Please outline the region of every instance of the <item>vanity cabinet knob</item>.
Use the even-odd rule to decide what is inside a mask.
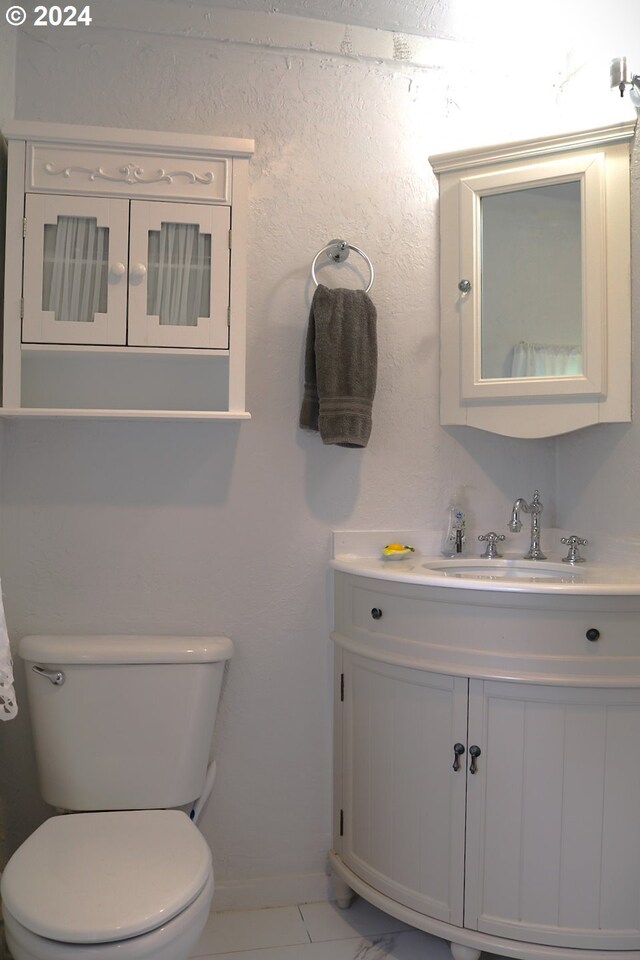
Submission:
[[[371,615],[374,620],[378,620],[381,619],[382,615],[382,611],[380,608],[374,607],[371,611]]]
[[[470,292],[472,286],[471,282],[467,279],[461,279],[458,284],[458,288],[461,293],[466,294]]]
[[[594,642],[598,640],[600,636],[600,631],[596,628],[591,628],[586,631],[586,638],[590,641]]]
[[[472,745],[469,749],[469,753],[471,757],[471,763],[469,769],[469,774],[475,774],[477,771],[476,759],[481,755],[481,751],[480,747],[476,745]]]
[[[459,743],[454,744],[454,761],[452,767],[453,771],[458,771],[460,767],[459,758],[465,753],[465,749],[464,745],[458,742]]]

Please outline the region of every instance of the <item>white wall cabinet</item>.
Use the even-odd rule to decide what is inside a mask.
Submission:
[[[639,955],[640,947],[640,822],[640,660],[637,654],[637,614],[619,608],[620,597],[605,601],[599,612],[595,603],[582,614],[553,596],[550,609],[537,610],[526,596],[506,596],[506,608],[456,593],[456,605],[444,590],[393,584],[336,574],[336,627],[335,840],[330,858],[343,905],[348,901],[345,885],[402,920],[450,940],[454,957],[474,960],[482,950],[522,958],[587,957],[596,949],[600,959]],[[599,642],[587,640],[585,631],[596,623],[601,632]],[[514,639],[507,626],[519,620],[524,624],[521,637]]]
[[[16,122],[6,125],[9,147],[3,383],[3,414],[211,417],[245,418],[244,388],[246,288],[247,169],[253,141]]]
[[[599,422],[630,421],[630,146],[635,124],[625,123],[580,133],[431,156],[429,161],[439,178],[441,270],[441,423],[467,425],[514,437],[552,436]]]

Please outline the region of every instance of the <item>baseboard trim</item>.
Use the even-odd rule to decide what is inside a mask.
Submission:
[[[267,877],[229,882],[216,882],[215,886],[212,909],[217,912],[227,910],[256,909],[327,900],[331,899],[331,878],[323,873]]]

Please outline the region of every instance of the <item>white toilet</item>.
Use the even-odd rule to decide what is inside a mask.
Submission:
[[[225,661],[233,655],[233,643],[226,637],[32,636],[23,639],[18,650],[26,663],[28,696],[42,796],[52,807],[74,812],[54,816],[41,825],[12,856],[2,876],[1,890],[6,937],[13,960],[187,960],[206,923],[214,888],[210,849],[188,814],[202,805],[212,784],[215,767],[209,759]]]

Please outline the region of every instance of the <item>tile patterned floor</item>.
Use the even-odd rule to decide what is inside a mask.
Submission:
[[[192,958],[214,958],[218,960],[451,960],[448,943],[408,926],[383,913],[358,897],[350,909],[342,911],[333,903],[324,902],[248,911],[231,911],[212,914],[200,940],[192,954]]]

